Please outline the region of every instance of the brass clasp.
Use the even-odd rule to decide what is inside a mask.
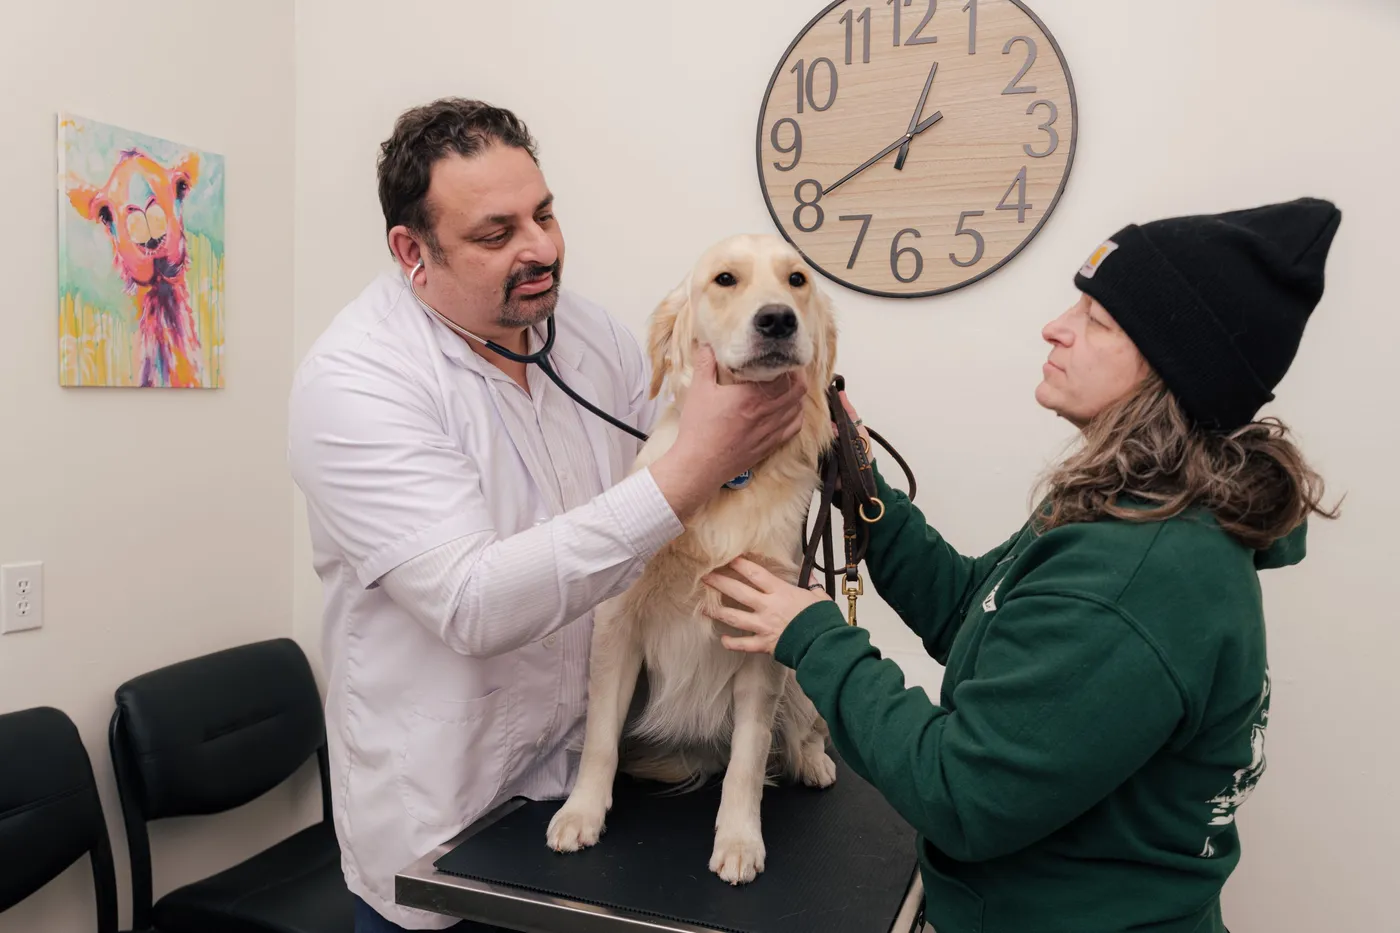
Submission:
[[[863,594],[863,579],[857,573],[854,584],[848,576],[843,583],[843,591],[848,600],[848,624],[853,626],[857,624],[856,619],[856,598]]]

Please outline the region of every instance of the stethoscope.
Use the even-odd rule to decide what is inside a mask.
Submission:
[[[549,355],[555,340],[556,328],[553,312],[546,320],[547,334],[543,346],[533,354],[520,354],[507,349],[490,340],[482,338],[461,327],[436,310],[419,296],[414,285],[415,274],[425,265],[421,259],[408,276],[408,284],[416,300],[439,320],[451,329],[461,335],[476,341],[496,353],[510,360],[526,364],[536,364],[561,389],[582,407],[619,429],[628,433],[644,442],[649,438],[646,434],[620,421],[599,409],[580,396],[561,379],[550,362]]]

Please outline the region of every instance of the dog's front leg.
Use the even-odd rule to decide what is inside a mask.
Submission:
[[[612,802],[612,789],[618,763],[621,734],[642,665],[642,652],[635,627],[628,622],[626,606],[620,598],[600,606],[596,613],[590,658],[589,696],[585,724],[585,734],[578,778],[565,804],[555,814],[547,827],[547,844],[556,851],[574,851],[597,843]]]
[[[732,884],[751,881],[764,869],[765,849],[761,831],[760,808],[772,738],[772,731],[780,686],[770,659],[762,655],[750,655],[734,678],[734,722],[730,758],[723,783],[716,825],[716,838],[709,869]]]

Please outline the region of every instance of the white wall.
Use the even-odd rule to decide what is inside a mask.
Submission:
[[[1387,581],[1394,575],[1388,542],[1400,511],[1391,471],[1400,447],[1388,424],[1398,397],[1388,363],[1400,336],[1391,283],[1399,193],[1392,182],[1400,141],[1391,70],[1400,34],[1400,9],[1385,0],[1227,0],[1171,5],[1134,0],[1031,0],[1064,49],[1076,83],[1082,121],[1072,182],[1047,228],[1014,262],[986,282],[930,301],[882,301],[835,288],[844,326],[840,365],[864,416],[906,453],[921,480],[919,503],[965,551],[997,543],[1024,519],[1031,480],[1069,435],[1031,400],[1044,352],[1039,326],[1073,300],[1071,277],[1090,249],[1124,222],[1175,213],[1212,211],[1311,194],[1334,198],[1347,213],[1330,262],[1328,291],[1277,404],[1336,491],[1349,493],[1344,521],[1315,528],[1310,561],[1266,579],[1274,685],[1268,775],[1241,817],[1246,855],[1227,891],[1227,921],[1239,931],[1375,930],[1394,927],[1389,896],[1400,822],[1390,789],[1399,763],[1385,697],[1400,635]],[[640,332],[650,310],[705,245],[731,232],[772,230],[756,181],[752,145],[760,98],[779,56],[824,0],[712,0],[706,4],[645,2],[419,3],[400,11],[368,0],[299,0],[297,20],[296,354],[387,260],[373,176],[376,147],[401,109],[447,94],[481,97],[517,110],[537,134],[567,240],[566,282],[604,302]],[[915,680],[936,688],[940,673],[871,596],[863,617]],[[319,597],[297,502],[296,631],[309,645],[317,639]]]
[[[47,609],[44,629],[0,637],[0,710],[51,703],[75,718],[94,763],[119,865],[122,924],[129,922],[125,844],[106,743],[113,688],[147,669],[229,645],[292,632],[292,528],[283,451],[285,401],[292,363],[293,7],[283,0],[189,3],[167,8],[105,0],[64,0],[52,3],[6,4],[0,38],[1,177],[6,180],[6,223],[0,225],[0,276],[7,284],[0,314],[0,562],[44,560]],[[55,112],[62,109],[222,153],[227,159],[226,390],[60,389],[57,377]],[[265,798],[226,816],[162,822],[152,830],[156,894],[231,864],[317,817],[313,766]],[[76,933],[93,929],[91,877],[86,859],[57,881],[0,919],[2,933]]]

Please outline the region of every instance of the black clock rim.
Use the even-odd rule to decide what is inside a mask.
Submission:
[[[846,281],[813,260],[795,241],[777,215],[764,182],[763,159],[763,129],[767,104],[781,74],[783,66],[797,45],[817,23],[838,7],[856,0],[833,0],[807,22],[792,40],[777,61],[760,103],[755,138],[755,166],[761,195],[775,229],[802,257],[807,264],[829,280],[847,289],[874,297],[904,299],[933,297],[948,294],[978,283],[1007,265],[1038,237],[1059,204],[1072,176],[1079,128],[1079,111],[1073,75],[1057,39],[1037,14],[1021,0],[1009,0],[1030,18],[1050,42],[1065,75],[1071,104],[1072,126],[1066,165],[1060,182],[1050,204],[1039,221],[1012,251],[994,265],[961,282],[940,288],[916,292],[896,292],[876,289]]]

